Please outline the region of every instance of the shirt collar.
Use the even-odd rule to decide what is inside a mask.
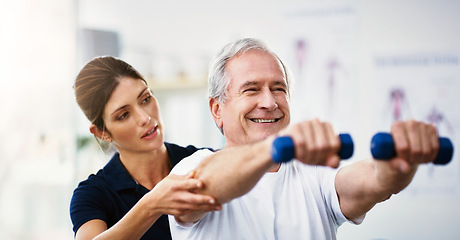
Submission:
[[[130,175],[122,163],[119,157],[119,153],[117,151],[111,159],[103,169],[105,179],[109,181],[107,182],[117,191],[128,189],[135,189],[137,185],[136,181]]]
[[[117,191],[125,190],[130,189],[136,189],[138,183],[134,180],[120,160],[118,151],[116,152],[111,159],[106,165],[103,169],[103,173],[105,178],[112,187]],[[174,144],[167,143],[165,142],[168,154],[171,160],[173,167],[184,157],[180,147]]]

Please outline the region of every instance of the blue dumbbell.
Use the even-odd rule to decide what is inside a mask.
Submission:
[[[394,142],[392,136],[388,133],[381,132],[374,135],[371,141],[371,152],[374,159],[381,160],[385,160],[390,159],[396,156],[394,146]],[[453,144],[449,139],[444,137],[440,137],[439,142],[440,146],[438,154],[434,162],[433,163],[437,165],[444,165],[450,162],[452,158],[453,154]]]
[[[288,136],[283,136],[281,137],[277,137],[273,142],[271,155],[274,162],[278,163],[285,162],[289,161],[293,159],[295,154],[294,144],[292,138]],[[338,153],[341,159],[346,159],[350,158],[353,154],[354,148],[353,142],[351,136],[348,134],[338,134],[341,142],[341,148]]]

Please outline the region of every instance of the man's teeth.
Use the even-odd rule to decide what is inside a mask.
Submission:
[[[262,123],[272,123],[276,121],[276,119],[252,119],[253,122]]]

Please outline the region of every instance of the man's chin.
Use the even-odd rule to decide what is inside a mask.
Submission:
[[[256,142],[261,141],[267,138],[272,135],[276,134],[279,131],[268,131],[270,132],[259,133],[255,133],[250,135],[250,142]]]

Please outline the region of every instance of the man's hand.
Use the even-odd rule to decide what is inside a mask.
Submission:
[[[438,154],[439,148],[439,139],[436,128],[431,124],[412,120],[407,121],[400,121],[396,122],[392,125],[391,132],[394,142],[396,156],[388,161],[374,161],[378,186],[382,192],[387,192],[391,195],[399,192],[409,185],[413,178],[419,165],[421,164],[433,162]]]
[[[280,133],[280,135],[288,135],[293,139],[295,151],[295,158],[303,163],[313,165],[322,165],[337,168],[341,160],[338,154],[340,147],[340,140],[338,136],[334,131],[330,123],[326,122],[322,122],[315,118],[314,120],[302,122],[294,125],[292,125]]]
[[[438,154],[439,148],[439,137],[436,128],[431,124],[410,120],[411,121],[400,122],[402,121],[396,122],[392,125],[391,134],[394,140],[394,142],[396,157],[390,160],[390,164],[393,169],[401,172],[402,173],[409,173],[411,169],[416,168],[419,164],[433,162]]]

